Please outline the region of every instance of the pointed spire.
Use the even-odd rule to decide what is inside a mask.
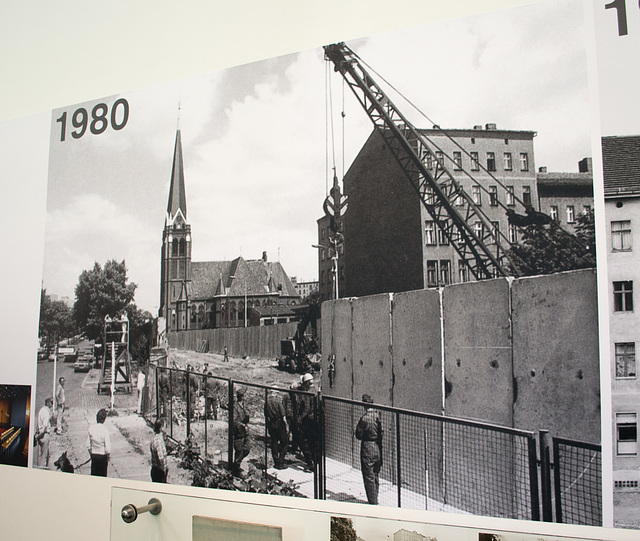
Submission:
[[[181,133],[178,128],[176,135],[171,181],[167,212],[170,219],[174,218],[180,209],[185,221],[187,217],[186,194],[184,179],[183,160],[181,138]]]

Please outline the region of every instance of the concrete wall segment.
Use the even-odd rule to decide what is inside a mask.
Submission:
[[[545,276],[525,278],[514,281],[512,291],[514,348],[514,377],[517,387],[514,415],[515,426],[528,430],[548,429],[551,435],[591,442],[600,442],[600,403],[596,274],[594,270],[580,270]]]
[[[392,406],[435,414],[442,414],[443,405],[442,352],[440,306],[440,296],[438,290],[429,289],[395,294],[393,300],[393,321],[392,338],[394,389]]]
[[[512,405],[513,401],[510,314],[509,309],[509,282],[505,278],[480,282],[456,284],[444,289],[443,294],[444,336],[445,341],[444,356],[444,370],[446,383],[445,414],[449,416],[478,419],[505,426],[513,426]]]

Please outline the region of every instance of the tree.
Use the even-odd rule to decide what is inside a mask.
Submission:
[[[136,284],[127,282],[127,272],[124,260],[119,263],[113,259],[105,263],[104,268],[96,262],[92,270],[84,270],[79,277],[75,290],[76,299],[73,308],[74,319],[87,338],[100,341],[103,331],[105,316],[119,317],[132,302],[136,288]]]
[[[545,224],[532,224],[521,228],[522,234],[522,242],[511,247],[509,254],[519,274],[524,276],[539,275],[586,268],[595,268],[595,232],[593,214],[590,210],[579,217],[576,229],[576,235],[572,235],[563,230],[555,220]]]
[[[149,358],[151,339],[153,328],[153,317],[151,313],[138,309],[135,304],[130,304],[126,309],[128,319],[130,328],[129,339],[129,350],[133,359],[145,360]]]
[[[44,288],[41,291],[41,299],[39,329],[39,337],[46,339],[48,349],[62,337],[68,337],[75,333],[74,321],[72,315],[70,307],[63,301],[53,301]]]
[[[343,517],[339,517],[331,516],[330,537],[330,541],[357,541],[357,534],[355,528],[354,528],[352,519]]]

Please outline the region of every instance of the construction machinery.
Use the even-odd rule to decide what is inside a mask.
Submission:
[[[318,344],[317,327],[317,321],[320,316],[320,307],[319,300],[313,296],[311,301],[302,314],[301,318],[297,326],[295,336],[280,341],[280,355],[277,359],[279,369],[288,371],[292,373],[299,373],[303,374],[312,371],[316,371],[320,369],[320,349]]]
[[[132,393],[131,363],[129,351],[129,321],[125,313],[118,318],[105,317],[103,336],[103,357],[97,391],[99,395],[105,393],[113,395],[117,393]]]
[[[518,263],[513,261],[511,253],[512,244],[502,231],[496,230],[492,222],[453,176],[446,164],[455,164],[453,157],[448,156],[444,159],[443,152],[407,119],[365,68],[360,58],[343,42],[324,47],[326,59],[332,62],[353,92],[418,195],[432,220],[476,280],[505,276],[519,276]],[[512,198],[521,205],[519,214],[496,201],[505,210],[510,224],[517,227],[542,226],[551,222],[550,218],[517,198]],[[483,168],[491,177],[493,182],[508,191],[499,179]],[[481,190],[488,190],[469,174],[465,172]],[[575,240],[575,236],[563,231],[568,236]],[[466,152],[460,145],[460,151]]]

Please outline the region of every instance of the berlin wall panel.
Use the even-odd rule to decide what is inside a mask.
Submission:
[[[323,302],[321,315],[322,335],[321,350],[322,356],[322,390],[324,395],[353,399],[352,340],[352,312],[351,299],[341,299],[337,301]],[[335,356],[334,369],[329,371],[329,356]]]
[[[600,399],[596,273],[592,269],[521,279],[513,283],[514,378],[517,384],[514,417],[516,427],[529,430],[548,429],[551,435],[595,443],[600,443]]]
[[[445,375],[445,413],[449,416],[486,421],[508,427],[512,426],[513,388],[512,360],[509,309],[509,283],[505,278],[487,281],[452,285],[444,288],[443,299],[445,355],[444,369]]]
[[[392,341],[394,385],[393,390],[393,406],[422,412],[442,414],[442,364],[440,298],[438,290],[421,290],[395,294],[393,301],[393,316]]]
[[[392,378],[393,372],[391,352],[391,323],[390,294],[372,296],[353,299],[352,303],[353,311],[352,349],[353,355],[353,398],[359,401],[364,393],[371,395],[374,402],[386,405],[391,405],[392,399]]]

